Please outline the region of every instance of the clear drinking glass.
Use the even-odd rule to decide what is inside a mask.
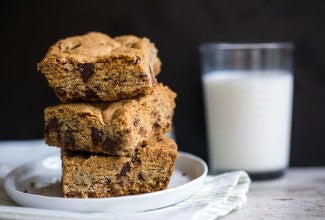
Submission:
[[[290,147],[291,124],[293,89],[292,57],[293,47],[292,43],[266,43],[242,44],[220,43],[208,43],[200,45],[200,51],[202,71],[202,79],[204,95],[207,131],[209,167],[211,173],[217,173],[235,170],[246,170],[253,179],[268,179],[282,176],[288,166]]]

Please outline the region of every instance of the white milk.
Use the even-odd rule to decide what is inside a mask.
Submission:
[[[222,171],[229,170],[245,170],[249,172],[260,172],[281,170],[287,167],[289,158],[293,85],[293,77],[289,72],[279,71],[248,72],[242,71],[218,71],[204,75],[203,82],[205,96],[206,116],[208,128],[208,137],[210,169]]]

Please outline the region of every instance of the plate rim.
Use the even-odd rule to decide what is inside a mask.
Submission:
[[[171,188],[159,191],[141,194],[135,195],[131,195],[115,197],[99,198],[87,198],[87,200],[84,198],[75,198],[55,197],[36,194],[26,193],[17,189],[15,185],[15,179],[17,176],[15,173],[24,168],[33,164],[51,157],[60,157],[56,154],[48,155],[44,157],[34,161],[23,164],[17,167],[10,172],[6,176],[3,181],[3,185],[8,196],[18,204],[23,205],[16,202],[16,199],[12,197],[12,194],[16,194],[18,196],[22,198],[29,198],[29,200],[40,200],[46,200],[51,203],[52,202],[65,202],[70,201],[75,204],[80,203],[87,201],[87,203],[94,204],[101,202],[122,202],[130,200],[134,201],[143,199],[147,199],[151,197],[158,197],[167,193],[169,194],[173,194],[173,192],[178,191],[196,184],[203,184],[203,180],[207,175],[208,171],[208,167],[205,161],[199,157],[189,153],[185,152],[179,151],[179,158],[189,159],[197,161],[203,167],[203,171],[195,178],[184,184]],[[192,194],[196,192],[191,192],[185,199],[192,195]],[[168,204],[170,205],[174,204],[183,200]],[[41,207],[29,206],[35,208],[39,208]],[[165,207],[164,205],[160,208]]]

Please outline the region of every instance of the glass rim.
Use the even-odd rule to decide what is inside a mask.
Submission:
[[[253,49],[291,49],[295,46],[293,42],[279,42],[259,43],[242,43],[222,42],[208,42],[206,43],[201,43],[199,46],[199,50],[215,49],[224,50],[229,50],[244,49],[248,50]]]

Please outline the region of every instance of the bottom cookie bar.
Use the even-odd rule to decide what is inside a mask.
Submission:
[[[170,179],[174,168],[174,163],[178,156],[176,143],[171,139],[163,137],[164,138],[149,142],[149,144],[136,150],[132,156],[113,156],[77,152],[62,150],[63,172],[62,185],[64,197],[81,198],[92,198],[109,197],[139,194],[157,191],[167,188]]]

